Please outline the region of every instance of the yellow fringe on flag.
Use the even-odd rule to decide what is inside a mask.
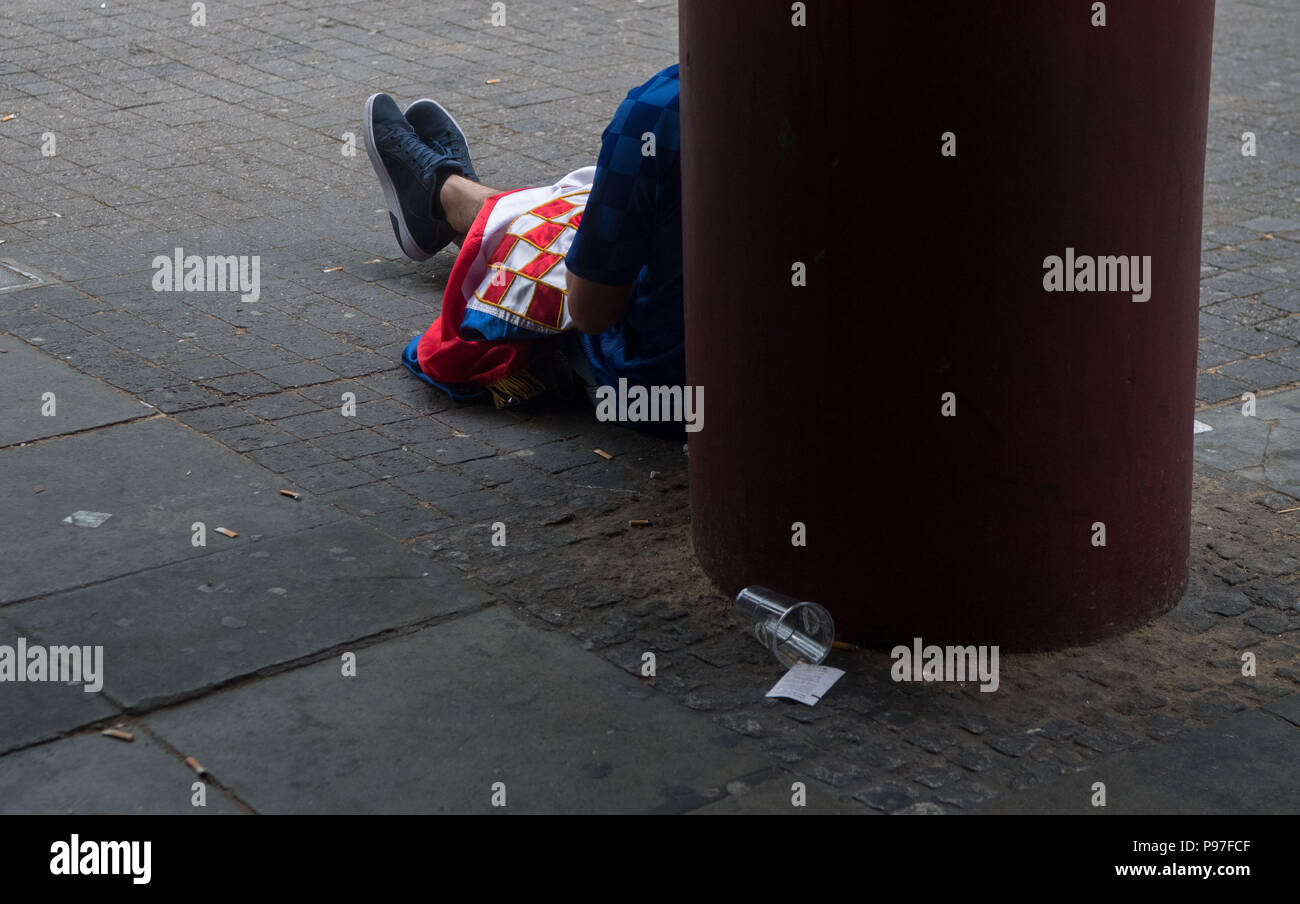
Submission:
[[[526,371],[502,378],[486,387],[492,396],[495,407],[499,408],[529,400],[545,391],[545,385],[536,377]]]

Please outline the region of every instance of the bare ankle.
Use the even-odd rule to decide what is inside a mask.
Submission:
[[[467,233],[487,197],[497,193],[496,189],[492,189],[459,175],[452,175],[445,180],[440,191],[439,198],[446,220],[458,234]]]

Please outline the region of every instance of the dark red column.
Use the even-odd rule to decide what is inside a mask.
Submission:
[[[753,583],[824,604],[834,614],[841,637],[879,646],[911,641],[998,644],[1009,651],[1087,642],[1140,623],[1173,606],[1186,588],[1201,215],[1213,0],[1108,3],[1102,28],[1089,2],[941,3],[807,2],[806,27],[792,25],[791,3],[765,0],[681,0],[684,231],[688,379],[705,390],[706,426],[690,438],[691,500],[695,549],[708,574],[728,594]],[[1079,255],[1150,256],[1150,300],[1135,304],[1131,292],[1045,292],[1043,261],[1069,248]],[[791,543],[793,522],[806,524],[806,547]],[[956,157],[940,155],[945,132],[955,133]],[[807,286],[792,286],[793,263],[805,264]],[[956,416],[942,416],[941,396],[956,396]],[[1096,522],[1105,524],[1105,546],[1094,545]]]

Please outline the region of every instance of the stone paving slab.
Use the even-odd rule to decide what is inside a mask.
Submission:
[[[335,509],[306,500],[297,503],[277,493],[291,484],[176,422],[161,418],[111,426],[101,430],[0,451],[0,493],[7,502],[0,510],[0,548],[35,567],[0,569],[0,604],[80,586],[175,561],[209,555],[230,543],[247,544],[253,535],[278,536],[342,517]],[[79,511],[111,514],[97,527],[81,527],[62,520]],[[207,546],[192,546],[192,524],[202,521],[206,526]],[[241,534],[233,541],[215,533],[222,525]]]
[[[1256,397],[1254,416],[1243,415],[1243,401],[1198,413],[1196,419],[1212,427],[1212,431],[1196,434],[1194,442],[1194,454],[1196,459],[1219,469],[1232,472],[1291,496],[1300,496],[1300,388]]]
[[[52,738],[116,714],[118,710],[107,702],[100,693],[86,693],[81,684],[69,685],[54,682],[22,683],[2,682],[0,686],[0,754]],[[0,617],[0,645],[16,647],[17,639],[24,634],[14,625]]]
[[[602,813],[693,810],[725,793],[726,784],[766,767],[756,744],[711,724],[708,718],[681,707],[558,634],[534,628],[501,606],[358,651],[356,678],[341,677],[339,661],[324,661],[146,717],[153,731],[179,749],[190,751],[226,786],[257,811],[269,813],[490,813],[493,782],[505,782],[508,812]]]
[[[1300,695],[1293,694],[1267,704],[1262,709],[1285,720],[1300,729]]]
[[[57,741],[14,753],[0,759],[0,814],[137,814],[232,815],[246,812],[214,786],[207,786],[205,807],[192,806],[194,775],[181,758],[165,750],[145,733],[135,730],[132,743],[105,737],[96,732]]]
[[[757,776],[728,783],[725,797],[692,811],[691,815],[853,815],[862,813],[862,807],[842,802],[833,787],[809,779],[783,775],[767,778]],[[798,791],[793,787],[796,781],[802,784],[802,790]],[[794,804],[796,797],[803,801],[801,805]]]
[[[154,410],[128,395],[81,373],[50,355],[7,335],[0,334],[0,383],[4,388],[8,403],[0,423],[0,447],[65,434],[152,415]],[[54,416],[42,415],[45,393],[54,393]]]
[[[1297,19],[1294,4],[1286,0],[1219,0],[1216,6],[1207,138],[1201,274],[1201,345],[1211,345],[1208,356],[1198,363],[1197,400],[1206,405],[1237,398],[1245,391],[1255,392],[1300,381],[1300,359],[1295,348],[1300,327],[1300,298],[1295,289],[1300,266],[1300,219],[1294,215],[1300,200],[1295,173],[1300,159],[1300,145],[1293,136],[1297,96],[1288,74],[1296,69]],[[1253,155],[1242,153],[1246,132],[1257,142]]]
[[[1025,792],[1006,794],[976,812],[984,813],[1135,814],[1300,814],[1300,788],[1294,781],[1295,762],[1300,746],[1300,726],[1260,711],[1237,713],[1205,728],[1180,734],[1157,745],[1113,756],[1102,762]],[[1105,783],[1107,807],[1092,807],[1093,782]]]
[[[19,290],[25,288],[29,288],[40,284],[40,278],[34,274],[29,273],[5,261],[0,260],[0,293]]]
[[[6,608],[6,617],[21,629],[49,644],[92,641],[105,647],[105,694],[128,709],[141,710],[195,695],[230,680],[388,630],[487,604],[492,597],[350,518],[286,536],[273,538]]]

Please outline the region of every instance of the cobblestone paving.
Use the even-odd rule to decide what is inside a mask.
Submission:
[[[137,397],[438,561],[455,566],[496,595],[637,675],[643,650],[660,656],[654,687],[738,733],[759,738],[776,766],[867,812],[962,810],[1122,750],[1159,741],[1295,690],[1300,679],[1296,517],[1275,515],[1297,501],[1198,465],[1192,592],[1169,617],[1120,639],[1080,650],[1004,659],[1001,693],[890,682],[886,653],[836,654],[849,674],[816,709],[763,700],[778,671],[742,629],[691,560],[683,446],[597,423],[584,405],[554,402],[505,411],[449,403],[395,365],[402,346],[431,322],[454,255],[416,265],[399,255],[365,153],[343,154],[367,95],[384,89],[403,102],[436,96],[464,125],[483,181],[502,187],[541,183],[594,160],[602,128],[625,91],[677,58],[673,2],[510,2],[507,27],[493,28],[483,2],[208,2],[206,27],[192,26],[187,3],[170,10],[147,0],[95,4],[10,0],[0,10],[5,54],[0,60],[0,144],[0,258],[42,276],[48,284],[0,295],[0,328]],[[1205,406],[1300,381],[1300,159],[1297,15],[1287,0],[1251,4],[1219,3],[1207,166],[1198,401]],[[261,300],[246,303],[233,293],[153,293],[151,259],[179,247],[196,254],[261,256]],[[1260,655],[1260,679],[1240,678],[1239,650]],[[508,523],[508,546],[491,546],[491,524]],[[1241,133],[1256,132],[1258,156],[1241,156]],[[337,416],[345,393],[355,393],[356,417]],[[52,131],[58,154],[41,155]]]
[[[1212,404],[1300,380],[1300,184],[1300,89],[1297,85],[1297,11],[1287,0],[1260,3],[1220,2],[1216,18],[1206,168],[1197,395],[1201,404]],[[1255,135],[1255,156],[1242,156],[1244,133]]]

